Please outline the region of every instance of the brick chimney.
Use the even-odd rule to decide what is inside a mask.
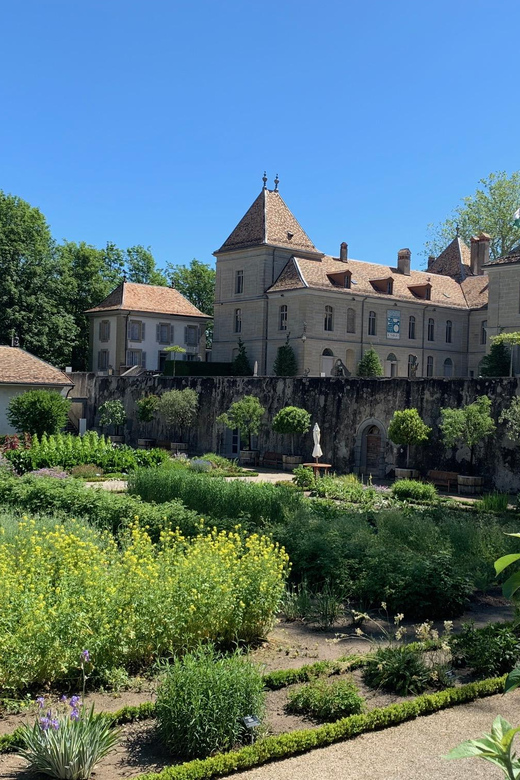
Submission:
[[[484,264],[489,262],[490,240],[490,236],[482,231],[478,236],[471,237],[470,260],[470,265],[473,275],[477,276],[482,275],[482,267]]]
[[[342,242],[340,246],[340,258],[339,256],[340,261],[345,262],[345,264],[348,260],[348,246],[346,242]]]
[[[398,251],[398,264],[397,269],[399,273],[406,275],[410,275],[411,255],[411,250],[408,248],[404,248]]]
[[[428,262],[427,269],[430,270],[432,266],[436,259],[436,256],[430,255],[428,258]]]

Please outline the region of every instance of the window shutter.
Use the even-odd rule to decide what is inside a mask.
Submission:
[[[127,350],[126,353],[126,365],[129,366],[130,364],[130,350]]]
[[[144,340],[145,338],[145,324],[143,321],[141,324],[141,340]]]
[[[102,356],[102,352],[100,351],[98,351],[98,369],[101,369]]]
[[[102,322],[99,322],[99,339],[101,342],[102,338]]]
[[[156,340],[159,344],[160,342],[160,326],[158,323],[156,326]]]
[[[144,368],[146,368],[146,353],[144,350],[142,353],[142,357],[141,366]]]
[[[174,342],[174,327],[172,323],[170,326],[170,344],[173,344]]]
[[[184,340],[185,344],[188,344],[188,328],[189,327],[185,326],[184,331]]]

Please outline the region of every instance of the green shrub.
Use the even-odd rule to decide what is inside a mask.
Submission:
[[[516,665],[520,657],[520,641],[512,626],[496,623],[477,630],[472,624],[465,624],[461,633],[451,638],[450,643],[455,665],[470,667],[480,677],[488,677],[501,675],[510,672]]]
[[[147,469],[136,472],[129,477],[128,489],[131,494],[137,494],[145,501],[154,501],[158,503],[178,498],[188,507],[200,513],[217,519],[228,518],[248,518],[255,524],[260,524],[264,521],[280,522],[302,502],[304,496],[281,486],[277,486],[266,483],[246,483],[234,480],[229,482],[219,477],[211,478],[206,475],[160,469]]]
[[[76,478],[88,479],[95,478],[103,474],[103,469],[93,464],[76,465],[70,469],[70,475]]]
[[[16,431],[33,435],[54,434],[61,430],[66,424],[71,401],[65,398],[58,391],[40,390],[31,390],[13,397],[8,405],[7,414],[8,420]]]
[[[156,712],[162,737],[174,755],[187,758],[206,757],[218,751],[228,750],[250,738],[242,720],[247,714],[263,719],[265,697],[261,672],[249,660],[237,651],[233,655],[226,657],[218,654],[211,647],[201,648],[173,661],[160,680],[157,693]]]
[[[303,686],[299,690],[289,693],[287,710],[292,713],[309,715],[321,721],[334,721],[347,716],[363,712],[364,706],[364,700],[359,694],[357,687],[351,680],[336,680],[332,682],[321,679]]]
[[[297,466],[293,471],[293,480],[296,485],[300,488],[307,490],[312,490],[315,485],[316,479],[313,472],[311,468],[306,467],[302,466]]]
[[[502,513],[507,511],[509,503],[509,495],[498,491],[493,491],[492,493],[484,495],[477,503],[478,508],[483,511],[501,512]]]
[[[101,428],[105,427],[112,426],[117,430],[126,424],[126,414],[124,406],[120,399],[106,400],[99,408],[99,424]]]
[[[411,694],[416,695],[425,690],[431,682],[431,672],[426,665],[420,652],[403,645],[387,647],[380,647],[368,660],[363,669],[363,680],[370,688],[381,689],[400,695],[406,696]]]
[[[437,491],[434,485],[430,483],[425,483],[414,480],[403,479],[395,482],[392,486],[392,493],[394,497],[400,500],[410,499],[422,502],[431,502],[436,500],[437,496]]]

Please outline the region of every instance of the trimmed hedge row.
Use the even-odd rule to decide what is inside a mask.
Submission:
[[[365,656],[353,655],[341,657],[336,662],[326,661],[319,661],[313,664],[307,665],[293,669],[276,670],[265,674],[263,679],[265,688],[269,690],[278,690],[296,683],[309,682],[321,676],[330,676],[338,674],[348,670],[353,670],[362,666],[367,662]]]
[[[103,530],[109,530],[116,534],[120,529],[125,527],[138,516],[143,526],[147,525],[152,539],[156,542],[161,529],[178,527],[185,536],[195,536],[200,530],[200,514],[188,509],[178,500],[173,500],[158,506],[144,502],[136,496],[111,493],[104,490],[89,487],[71,478],[62,480],[46,477],[21,477],[1,476],[0,481],[0,504],[34,513],[58,514],[68,517],[84,517],[94,526]]]
[[[473,700],[503,692],[505,676],[503,677],[465,685],[458,688],[451,688],[437,693],[422,695],[411,701],[375,709],[366,714],[349,716],[334,723],[324,725],[314,730],[310,729],[287,733],[261,740],[253,745],[234,752],[219,754],[203,760],[195,760],[179,765],[168,767],[157,773],[147,773],[137,776],[134,780],[209,780],[276,760],[287,758],[318,748],[325,747],[339,741],[347,740],[366,732],[384,729],[449,707],[469,702]]]

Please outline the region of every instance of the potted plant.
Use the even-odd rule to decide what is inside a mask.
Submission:
[[[301,436],[309,431],[311,422],[311,415],[305,409],[293,406],[288,406],[283,408],[277,413],[272,422],[272,429],[277,433],[290,435],[291,451],[290,455],[283,454],[283,469],[290,472],[304,461],[301,455],[295,455],[295,435]]]
[[[157,413],[162,416],[166,424],[173,428],[173,440],[170,445],[172,450],[178,453],[187,452],[188,447],[186,443],[181,441],[184,431],[191,426],[196,416],[199,404],[199,400],[197,392],[189,387],[182,390],[173,390],[165,392],[160,398],[157,405]]]
[[[241,449],[240,454],[240,459],[241,463],[246,464],[256,465],[258,461],[258,450],[254,450],[252,446],[252,435],[258,435],[265,410],[261,405],[258,398],[254,396],[246,396],[239,401],[233,403],[228,410],[217,418],[216,422],[225,426],[232,430],[239,429],[241,437],[247,435],[248,445],[249,449]]]
[[[123,403],[118,399],[114,400],[109,400],[102,404],[99,409],[100,416],[99,420],[99,424],[101,428],[112,426],[114,429],[114,434],[109,437],[113,443],[124,443],[124,433],[120,430],[126,424],[126,415]]]
[[[416,479],[419,473],[416,469],[410,468],[409,463],[410,445],[417,445],[426,442],[432,429],[426,425],[415,408],[399,411],[395,411],[389,424],[388,433],[389,438],[395,445],[406,445],[406,468],[404,469],[395,467],[395,475],[396,479]]]
[[[138,420],[142,423],[147,424],[151,423],[155,418],[159,401],[159,397],[155,395],[147,395],[139,399],[136,403]],[[138,438],[138,447],[148,449],[154,447],[157,439],[149,438]]]
[[[458,474],[458,490],[460,494],[474,494],[482,491],[483,477],[474,475],[474,456],[476,447],[488,436],[493,433],[496,427],[490,414],[491,402],[487,396],[479,396],[474,403],[458,409],[446,408],[441,410],[442,421],[440,427],[444,444],[450,448],[460,444],[469,448],[470,452],[469,470],[471,474],[467,475]]]

